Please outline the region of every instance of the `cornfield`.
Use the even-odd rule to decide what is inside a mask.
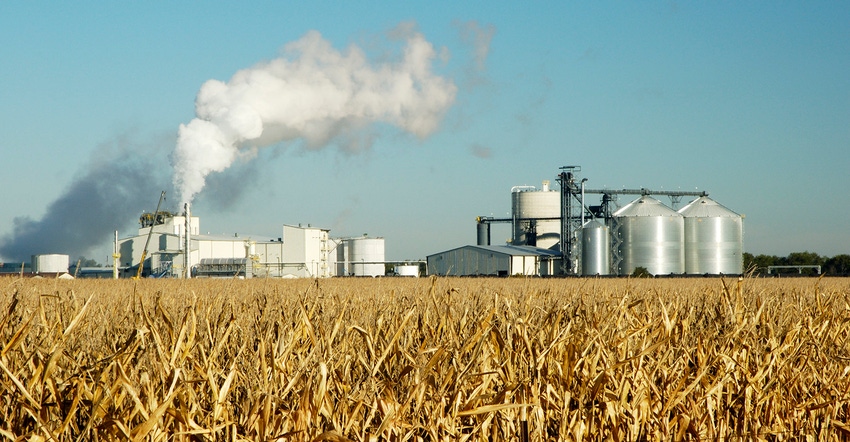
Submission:
[[[418,441],[471,440],[710,440],[845,440],[850,438],[850,280],[835,278],[755,279],[495,279],[407,278],[295,280],[65,280],[0,278],[0,436],[9,440],[237,440]]]

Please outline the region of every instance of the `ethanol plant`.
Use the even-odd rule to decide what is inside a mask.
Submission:
[[[743,217],[709,198],[706,191],[657,191],[649,189],[594,189],[586,187],[587,178],[579,178],[581,166],[564,166],[556,177],[561,190],[552,190],[548,181],[543,181],[541,189],[531,186],[516,186],[511,189],[512,212],[510,218],[477,217],[477,237],[479,246],[490,245],[490,224],[499,222],[512,223],[510,245],[554,250],[560,252],[561,262],[558,275],[630,275],[641,268],[653,275],[710,275],[742,273],[743,237]],[[637,197],[624,205],[619,204],[620,195]],[[676,207],[684,197],[692,200],[677,212]],[[666,205],[657,197],[669,197],[672,207]],[[590,203],[590,196],[599,197],[598,203]]]

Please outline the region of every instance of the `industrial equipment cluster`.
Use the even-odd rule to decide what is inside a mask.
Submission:
[[[743,217],[709,198],[707,192],[659,191],[648,189],[586,189],[587,179],[580,179],[581,166],[560,167],[556,180],[560,189],[552,189],[548,180],[544,180],[541,187],[517,186],[511,189],[512,212],[509,218],[477,217],[477,242],[430,255],[423,261],[388,262],[385,258],[385,238],[368,236],[333,238],[328,229],[298,225],[283,225],[281,236],[271,240],[200,234],[200,218],[192,215],[187,204],[182,214],[157,211],[141,215],[138,234],[121,239],[115,231],[113,267],[96,270],[99,277],[136,277],[319,278],[345,276],[353,277],[446,275],[451,276],[625,276],[640,271],[653,275],[740,275],[743,267]],[[32,273],[48,275],[68,273],[68,254],[33,255]],[[495,223],[510,223],[512,237],[503,245],[490,245],[490,226]],[[621,206],[619,196],[637,197]],[[670,197],[670,208],[655,197]],[[590,195],[600,197],[598,202],[589,202]],[[676,211],[684,197],[690,201]]]

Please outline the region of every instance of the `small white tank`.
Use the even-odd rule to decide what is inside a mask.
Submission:
[[[419,265],[395,265],[395,271],[398,276],[419,277]]]
[[[69,255],[59,254],[44,254],[40,255],[32,255],[32,272],[37,274],[42,273],[58,274],[59,273],[68,273],[70,260],[69,259]]]

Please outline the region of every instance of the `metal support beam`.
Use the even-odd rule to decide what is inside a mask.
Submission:
[[[560,248],[562,256],[562,262],[561,269],[564,274],[569,275],[573,275],[577,274],[577,258],[576,254],[574,233],[580,225],[575,225],[580,223],[580,215],[584,208],[580,206],[581,187],[577,183],[577,173],[581,171],[581,166],[565,166],[560,168],[560,172],[557,179],[561,188],[561,217]]]

